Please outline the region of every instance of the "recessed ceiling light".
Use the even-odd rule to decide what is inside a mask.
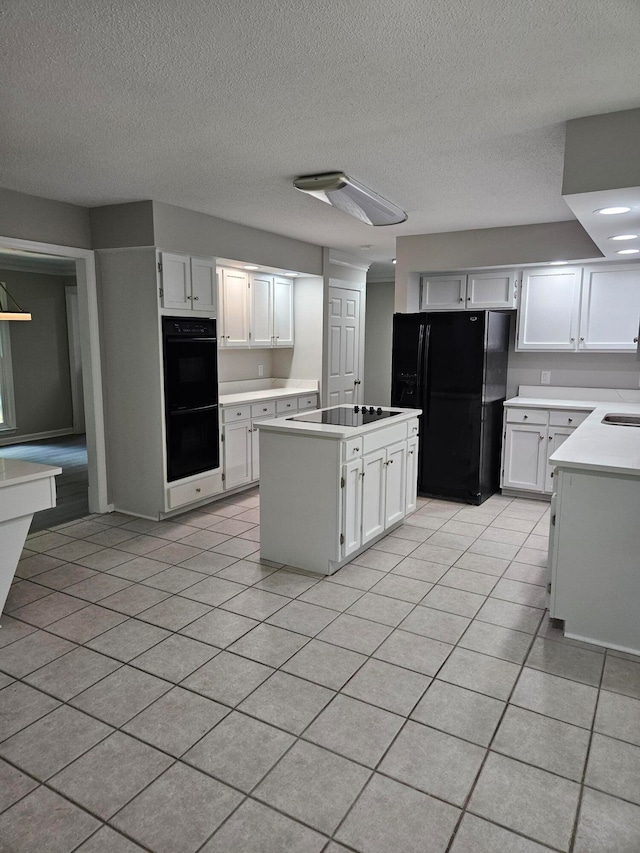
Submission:
[[[248,265],[244,265],[243,268],[243,269],[248,270],[257,270],[260,268],[256,265],[250,265],[252,264]]]
[[[611,236],[609,239],[616,241],[625,241],[635,239],[637,239],[639,235],[637,234],[624,234],[620,235]]]
[[[630,207],[622,206],[616,206],[614,207],[607,207],[599,209],[593,212],[603,215],[614,215],[626,213],[632,209]]]
[[[621,254],[632,254],[639,253],[640,249],[623,249],[625,250],[620,250],[616,253]]]
[[[548,262],[551,264],[549,265],[567,265],[568,263],[568,261],[561,260],[559,261]]]

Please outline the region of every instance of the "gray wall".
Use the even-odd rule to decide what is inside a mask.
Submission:
[[[10,322],[10,334],[14,381],[17,430],[5,436],[6,442],[23,436],[72,429],[72,409],[65,294],[64,286],[76,284],[75,277],[69,277],[0,269],[0,276],[24,310],[32,313],[32,322]]]
[[[88,209],[65,203],[16,192],[11,190],[0,188],[0,236],[81,248],[91,248],[91,235]]]
[[[227,350],[219,349],[218,380],[222,382],[259,378],[259,365],[263,366],[263,378],[270,378],[275,375],[281,376],[273,373],[273,349],[233,349]]]
[[[92,248],[99,249],[150,246],[154,245],[153,212],[153,202],[149,201],[137,202],[106,206],[90,209]]]
[[[566,195],[627,187],[640,186],[640,159],[638,155],[638,140],[640,136],[640,109],[630,110],[575,119],[567,121],[562,194]]]
[[[383,405],[390,405],[392,337],[392,320],[394,309],[394,283],[391,281],[367,282],[365,333],[364,401],[368,404]]]
[[[155,244],[163,249],[200,256],[222,257],[316,275],[322,275],[322,247],[175,206],[153,201],[153,217]]]

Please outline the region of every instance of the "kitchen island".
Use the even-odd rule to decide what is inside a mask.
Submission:
[[[55,481],[54,477],[62,472],[61,468],[13,459],[0,458],[0,614],[2,613],[7,597],[29,529],[34,512],[53,507],[56,503]]]
[[[640,651],[640,426],[607,422],[612,414],[628,421],[640,420],[640,405],[627,403],[605,403],[598,406],[549,459],[555,470],[549,550],[550,584],[549,616],[565,621],[565,636],[636,654]]]
[[[328,575],[333,573],[399,524],[416,507],[419,410],[347,406],[343,405],[258,423],[261,467],[261,555],[264,559]]]

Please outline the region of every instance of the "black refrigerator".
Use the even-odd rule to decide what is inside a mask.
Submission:
[[[506,386],[510,315],[496,311],[430,312],[394,315],[391,406],[422,409],[420,432],[418,490],[421,495],[447,498],[479,505],[499,488],[503,404],[506,394]]]

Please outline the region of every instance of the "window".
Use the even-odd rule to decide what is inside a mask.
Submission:
[[[0,319],[0,431],[15,429],[15,411],[13,377],[10,340],[10,321]],[[0,294],[0,305],[4,310],[3,294]]]

